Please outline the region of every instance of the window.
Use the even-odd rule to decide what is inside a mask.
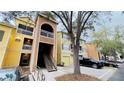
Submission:
[[[22,25],[24,24],[19,24],[18,27],[19,31],[18,29],[18,33],[24,34],[27,35],[31,35],[32,37],[33,32],[33,28],[28,26]]]
[[[82,50],[82,47],[80,45],[80,50]]]
[[[30,50],[32,49],[32,46],[33,40],[31,39],[24,38],[23,49]]]
[[[33,31],[33,28],[28,26],[22,25],[24,24],[19,24],[18,27],[19,28],[30,31]]]
[[[28,26],[27,27],[28,32],[29,31],[33,31],[33,28]]]
[[[68,51],[70,50],[70,45],[62,45],[62,49]]]
[[[18,27],[22,29],[26,29],[26,26],[21,24],[19,24]]]
[[[0,41],[2,41],[4,33],[5,32],[0,30]]]
[[[62,38],[67,39],[69,39],[69,36],[68,35],[63,33],[62,36]]]
[[[30,61],[30,57],[31,55],[30,54],[26,54],[22,53],[21,56],[20,62],[20,66],[29,66]]]

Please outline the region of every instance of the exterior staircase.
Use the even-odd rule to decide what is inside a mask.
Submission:
[[[45,65],[48,71],[48,72],[57,71],[57,67],[55,66],[53,60],[54,62],[54,59],[48,55],[44,55],[46,54],[42,55],[44,56]]]

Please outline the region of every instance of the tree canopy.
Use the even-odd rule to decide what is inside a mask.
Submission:
[[[93,41],[97,46],[101,53],[105,56],[113,56],[115,59],[116,61],[116,57],[117,53],[119,53],[123,55],[124,51],[124,46],[123,48],[124,44],[123,40],[123,36],[122,32],[124,32],[124,30],[121,28],[117,26],[116,26],[112,32],[112,29],[108,29],[105,27],[103,27],[101,31],[95,32],[94,31],[93,37]]]

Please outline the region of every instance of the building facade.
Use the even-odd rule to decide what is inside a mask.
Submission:
[[[92,43],[86,43],[86,47],[87,53],[88,58],[93,58],[91,59],[99,60],[99,56],[100,56],[98,51],[96,45]]]
[[[30,67],[31,71],[33,67],[38,66],[42,67],[42,65],[46,65],[45,61],[48,60],[48,58],[45,58],[46,55],[50,55],[49,56],[49,60],[51,61],[56,65],[56,44],[56,30],[57,24],[54,20],[50,19],[49,19],[45,16],[38,14],[36,19],[34,23],[30,18],[26,17],[16,18],[15,21],[15,26],[12,26],[8,24],[2,23],[0,25],[0,63],[0,68],[11,68],[19,66],[26,67]],[[45,53],[47,54],[44,54]]]
[[[67,33],[65,32],[57,32],[57,64],[60,65],[68,66],[73,64],[73,57],[72,46],[71,41]],[[82,40],[80,40],[80,46],[79,55],[79,59],[83,57],[83,56],[87,57],[87,54],[85,50],[84,41]]]
[[[34,39],[33,49],[34,48],[32,55],[33,55],[32,57],[31,68],[37,66],[41,67],[45,67],[45,65],[48,69],[51,68],[51,69],[55,67],[54,65],[58,64],[57,63],[57,44],[56,39],[57,39],[56,37],[57,33],[56,29],[57,31],[57,24],[55,20],[48,18],[45,16],[38,14],[38,15],[35,21],[36,27],[35,25],[34,32],[35,32]],[[53,62],[53,65],[52,64]],[[51,67],[50,66],[51,64]]]
[[[33,34],[33,29],[34,25],[31,21],[27,23],[26,20],[28,20],[28,17],[27,19],[25,18],[16,18],[15,21],[15,25],[17,26],[11,26],[4,23],[1,23],[0,28],[1,31],[4,31],[3,38],[4,39],[0,42],[3,42],[3,44],[1,44],[0,54],[1,54],[3,50],[5,52],[2,55],[1,64],[1,68],[8,68],[17,67],[19,65],[25,66],[26,65],[30,65],[30,59],[32,50]],[[27,62],[26,60],[23,64],[23,57],[27,58]],[[3,45],[6,44],[6,46]],[[2,25],[5,24],[4,26]],[[9,29],[6,29],[7,28]]]

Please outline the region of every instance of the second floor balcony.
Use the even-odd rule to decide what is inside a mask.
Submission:
[[[41,30],[41,33],[40,34],[47,37],[54,38],[54,33],[52,32],[50,32],[46,30]]]
[[[24,38],[24,41],[22,49],[25,50],[32,50],[32,46],[33,40],[28,38]]]
[[[20,28],[18,28],[17,32],[23,34],[32,36],[33,34],[33,32]]]
[[[33,27],[28,26],[23,24],[18,24],[17,31],[19,33],[32,36],[33,32]]]
[[[24,50],[32,50],[32,45],[24,44],[23,47]]]

